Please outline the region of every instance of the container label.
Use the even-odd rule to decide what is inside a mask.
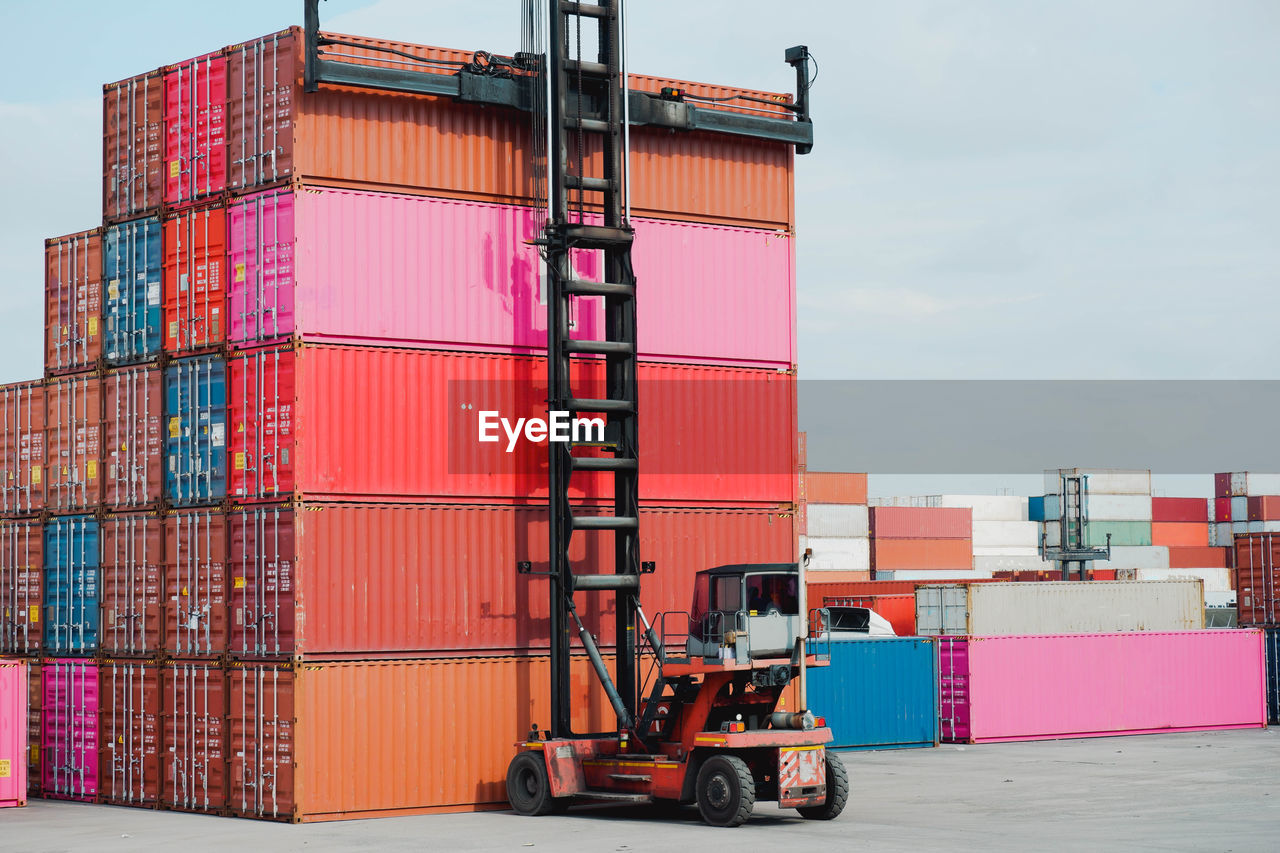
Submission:
[[[180,435],[180,418],[176,416],[169,418],[169,438],[178,438]]]
[[[32,485],[39,485],[42,481],[42,470],[40,465],[31,465],[30,481]]]
[[[11,759],[0,759],[0,778],[10,778],[11,774]]]
[[[237,451],[234,455],[234,466],[236,470],[245,470],[245,453],[241,451]]]
[[[223,446],[225,439],[225,424],[221,423],[213,423],[210,427],[211,441],[214,446]]]
[[[90,317],[88,320],[88,332],[89,336],[94,336],[98,334],[98,317]]]
[[[234,266],[234,282],[243,282],[245,279],[245,271],[246,265],[243,263],[236,263]]]
[[[234,588],[239,589],[244,588],[246,583],[244,577],[234,577]]]
[[[30,764],[36,764],[39,760],[39,746],[33,743],[30,747]]]
[[[119,298],[119,294],[118,279],[111,279],[108,284],[108,297],[113,300]]]
[[[147,301],[148,305],[159,305],[161,298],[161,286],[159,282],[147,284]]]
[[[29,608],[29,623],[39,623],[39,605],[31,605]]]
[[[96,479],[97,475],[97,462],[94,460],[87,460],[86,465],[86,479]]]
[[[177,178],[180,173],[180,160],[176,159],[169,162],[169,176],[172,178]]]

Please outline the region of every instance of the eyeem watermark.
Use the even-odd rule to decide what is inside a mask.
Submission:
[[[573,418],[568,411],[549,411],[549,419],[535,418],[517,418],[514,424],[497,411],[481,410],[478,419],[478,440],[483,443],[496,443],[500,441],[499,428],[507,437],[506,453],[512,453],[521,436],[531,443],[556,442],[592,442],[603,443],[605,439],[605,418]]]

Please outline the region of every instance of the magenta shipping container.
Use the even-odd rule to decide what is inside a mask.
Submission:
[[[232,201],[227,208],[230,341],[244,346],[295,337],[326,342],[410,346],[506,353],[530,353],[546,346],[545,279],[537,247],[529,242],[540,234],[532,208],[404,195],[299,187],[261,192]],[[795,362],[795,288],[792,238],[783,232],[637,218],[633,266],[644,295],[637,325],[641,359],[785,368]],[[572,322],[577,336],[593,339],[604,337],[602,299],[584,297]],[[600,280],[600,252],[579,252],[574,267],[585,278]]]
[[[1266,722],[1265,667],[1261,630],[1209,630],[1162,633],[1148,632],[1034,636],[939,638],[941,739],[948,742],[973,743],[1260,727]]]
[[[42,666],[41,756],[43,795],[48,798],[94,801],[98,791],[99,740],[99,683],[97,662],[90,659],[50,659]]]
[[[27,662],[18,660],[0,660],[0,807],[25,806],[27,791],[27,771],[28,671]]]

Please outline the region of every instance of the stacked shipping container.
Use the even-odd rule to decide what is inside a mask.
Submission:
[[[802,476],[806,531],[805,547],[811,550],[809,570],[814,573],[813,582],[821,582],[818,576],[829,577],[831,572],[839,572],[844,580],[851,579],[850,572],[866,573],[861,579],[870,578],[871,560],[869,517],[867,502],[867,475],[858,473],[814,472],[805,470]]]
[[[870,509],[870,523],[872,543],[872,568],[876,577],[897,578],[896,574],[881,575],[887,573],[926,571],[969,572],[973,570],[973,530],[972,509],[968,507],[919,507],[875,506]]]

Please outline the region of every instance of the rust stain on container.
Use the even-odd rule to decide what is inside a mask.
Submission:
[[[230,711],[227,696],[227,679],[222,667],[216,663],[197,661],[170,661],[163,664],[161,715],[162,747],[162,799],[167,808],[184,811],[215,812],[225,808],[227,791],[227,716]]]
[[[46,417],[45,387],[41,380],[0,385],[0,515],[19,515],[39,512],[45,505],[46,447],[45,443]]]
[[[52,511],[71,511],[94,508],[102,500],[102,417],[103,411],[102,378],[93,372],[55,377],[46,384],[46,444],[48,467],[45,477],[46,507]]]
[[[103,86],[103,215],[105,220],[116,221],[153,212],[162,204],[162,165],[164,145],[164,90],[162,74],[159,70]]]
[[[103,268],[101,228],[45,240],[45,367],[48,374],[75,371],[94,366],[102,356],[102,272]]]
[[[227,533],[225,513],[217,509],[192,509],[171,512],[164,520],[165,591],[163,640],[165,651],[176,657],[191,658],[216,657],[226,652],[228,636],[226,557]]]
[[[42,579],[44,545],[43,524],[39,519],[7,519],[0,519],[0,654],[38,655],[41,647]]]
[[[107,803],[123,805],[154,805],[160,801],[162,767],[160,724],[161,699],[160,666],[151,662],[122,660],[106,660],[98,667],[102,700],[100,731],[103,753],[99,766],[100,780],[99,791]]]
[[[118,656],[148,656],[158,654],[162,648],[162,575],[164,564],[164,520],[156,513],[122,513],[108,515],[99,522],[101,584],[99,594],[101,613],[99,632],[100,647],[105,654]]]
[[[109,370],[102,380],[104,401],[104,503],[111,509],[153,507],[161,500],[163,493],[163,371],[154,365]]]

